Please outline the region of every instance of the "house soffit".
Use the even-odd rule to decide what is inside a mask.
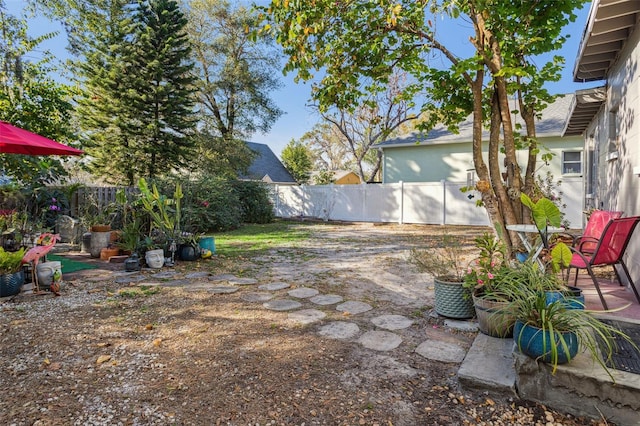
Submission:
[[[574,136],[581,135],[587,128],[606,100],[606,86],[596,87],[596,88],[581,90],[577,91],[573,100],[570,111],[570,115],[563,132],[563,136]]]
[[[636,26],[640,17],[640,0],[593,0],[586,28],[583,34],[574,69],[574,82],[585,82],[606,79],[608,73]]]

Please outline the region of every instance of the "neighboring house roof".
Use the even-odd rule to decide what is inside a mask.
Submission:
[[[640,1],[636,0],[623,1],[617,0],[594,0],[591,5],[589,16],[581,41],[574,68],[574,81],[583,82],[606,79],[610,68],[616,61],[620,52],[624,47],[640,16]]]
[[[433,144],[456,143],[471,142],[473,139],[473,119],[471,114],[465,121],[460,124],[458,133],[451,133],[444,125],[438,125],[426,134],[422,132],[415,131],[400,137],[387,140],[375,146],[382,148],[391,147],[414,146],[417,144]],[[557,137],[562,136],[574,97],[573,93],[559,96],[541,112],[541,119],[536,122],[536,133],[538,137]],[[524,123],[518,114],[514,123],[519,123],[524,127]],[[483,139],[488,139],[489,133],[487,129],[483,129]]]
[[[249,168],[246,175],[240,177],[244,179],[260,180],[271,183],[282,183],[293,184],[297,183],[296,181],[273,152],[268,145],[251,142],[246,142],[248,147],[257,154]]]

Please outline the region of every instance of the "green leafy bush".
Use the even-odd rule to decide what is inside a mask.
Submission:
[[[208,177],[195,181],[184,182],[183,219],[183,229],[188,232],[197,233],[224,231],[238,228],[242,222],[242,208],[236,192],[229,181],[222,179],[217,179]]]
[[[0,248],[0,274],[8,274],[15,273],[19,271],[21,267],[23,258],[25,253],[25,249],[23,248],[15,252],[9,252],[5,251],[1,246]]]
[[[233,186],[238,195],[242,208],[242,222],[247,223],[257,223],[262,224],[274,221],[273,205],[270,198],[269,189],[266,185],[260,182],[246,181],[236,181]]]

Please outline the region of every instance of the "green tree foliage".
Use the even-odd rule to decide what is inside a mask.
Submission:
[[[52,55],[45,51],[42,60],[35,62],[30,61],[41,42],[54,36],[56,33],[48,33],[36,38],[29,37],[25,20],[8,14],[4,9],[4,1],[0,2],[0,119],[30,131],[72,146],[75,142],[74,127],[71,118],[73,107],[71,102],[72,88],[68,86],[54,81],[48,77],[48,72],[53,70]],[[62,164],[67,160],[60,157],[39,157],[10,154],[2,154],[0,159],[4,173],[22,183],[36,187],[60,178],[67,174]]]
[[[292,139],[285,147],[282,151],[281,156],[282,162],[285,167],[291,174],[298,183],[305,184],[309,181],[313,165],[312,166],[311,154],[309,148],[301,142]]]
[[[38,4],[48,15],[63,22],[67,30],[71,51],[76,57],[72,64],[75,79],[84,92],[78,100],[77,114],[89,152],[93,159],[90,169],[110,182],[133,185],[139,177],[152,177],[164,174],[185,166],[193,155],[195,121],[194,104],[195,77],[191,72],[193,64],[190,60],[190,45],[184,29],[187,21],[174,0],[37,0]]]
[[[251,33],[257,28],[258,20],[254,12],[242,6],[232,6],[228,1],[212,0],[183,0],[183,7],[189,22],[186,28],[193,47],[193,57],[198,75],[198,110],[201,130],[198,160],[194,165],[201,170],[212,170],[222,176],[243,173],[251,163],[253,155],[243,141],[258,131],[267,132],[282,112],[269,97],[270,92],[281,87],[277,77],[279,69],[279,56],[266,37],[252,38]]]
[[[73,61],[74,78],[84,90],[77,100],[77,117],[83,131],[84,140],[92,159],[89,168],[93,173],[104,177],[108,183],[134,185],[139,176],[143,176],[141,143],[134,135],[136,114],[126,97],[128,65],[125,59],[130,34],[133,30],[132,11],[136,2],[129,0],[92,0],[85,4],[86,9],[80,9],[78,16],[71,14],[69,39],[78,59]]]
[[[411,78],[402,95],[407,99],[415,99],[417,94],[426,93],[430,97],[419,105],[420,111],[429,113],[426,127],[442,121],[453,130],[469,113],[473,113],[473,158],[483,202],[494,224],[503,230],[505,224],[518,223],[526,219],[519,193],[533,192],[535,163],[538,152],[534,122],[535,115],[552,97],[544,88],[544,82],[558,79],[563,58],[554,57],[547,62],[532,59],[559,48],[565,39],[561,29],[575,18],[574,9],[581,6],[585,0],[572,0],[511,2],[499,0],[430,0],[417,2],[406,0],[391,3],[330,1],[296,2],[273,0],[265,11],[270,22],[264,27],[283,47],[287,56],[286,71],[297,71],[297,79],[309,80],[320,70],[323,76],[312,94],[321,108],[353,109],[372,94],[381,93],[395,70],[402,70]],[[438,30],[446,26],[462,29],[461,21],[468,22],[469,33],[458,31],[462,43],[470,41],[472,54],[466,56],[455,52],[458,43],[444,44]],[[516,108],[525,121],[526,136],[518,137],[511,117]],[[526,167],[520,168],[515,152],[518,147],[530,148]],[[482,131],[485,126],[491,131],[489,141],[482,141]],[[508,248],[517,237],[504,232]],[[515,95],[519,105],[509,105],[509,97]],[[487,163],[483,157],[483,146],[489,153]],[[501,150],[505,156],[504,167],[498,155]]]
[[[154,177],[185,166],[191,158],[194,143],[193,135],[196,123],[193,109],[194,103],[195,77],[192,73],[193,67],[190,57],[191,50],[189,40],[184,29],[188,21],[174,0],[151,0],[141,2],[133,17],[134,27],[132,43],[124,58],[127,63],[127,92],[125,98],[130,104],[130,108],[136,112],[134,133],[144,154],[141,166],[143,176]]]

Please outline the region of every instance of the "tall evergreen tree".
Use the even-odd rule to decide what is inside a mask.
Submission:
[[[83,24],[83,30],[77,29],[71,33],[71,44],[82,59],[75,62],[76,77],[84,91],[83,96],[78,99],[77,115],[85,137],[85,143],[92,158],[89,168],[94,173],[102,176],[110,183],[134,184],[141,172],[139,168],[140,158],[139,141],[135,138],[133,117],[137,116],[126,98],[127,80],[122,77],[128,70],[124,57],[126,53],[129,35],[133,29],[132,14],[135,3],[130,0],[98,0],[86,3],[86,7],[79,18]]]
[[[126,99],[136,115],[137,128],[136,135],[144,155],[139,164],[145,177],[152,178],[185,166],[193,153],[196,118],[194,113],[195,95],[195,76],[192,72],[194,65],[190,58],[191,49],[188,37],[184,29],[187,21],[174,0],[150,0],[141,2],[134,16],[135,27],[130,48],[126,55],[127,69],[125,76],[127,87]]]
[[[194,142],[192,136],[195,125],[193,63],[189,60],[190,45],[183,28],[187,21],[174,0],[37,0],[38,5],[50,16],[63,21],[68,33],[71,53],[75,55],[74,76],[84,91],[83,97],[78,100],[78,116],[92,159],[91,170],[112,183],[134,184],[139,177],[154,177],[184,166],[191,154]]]

